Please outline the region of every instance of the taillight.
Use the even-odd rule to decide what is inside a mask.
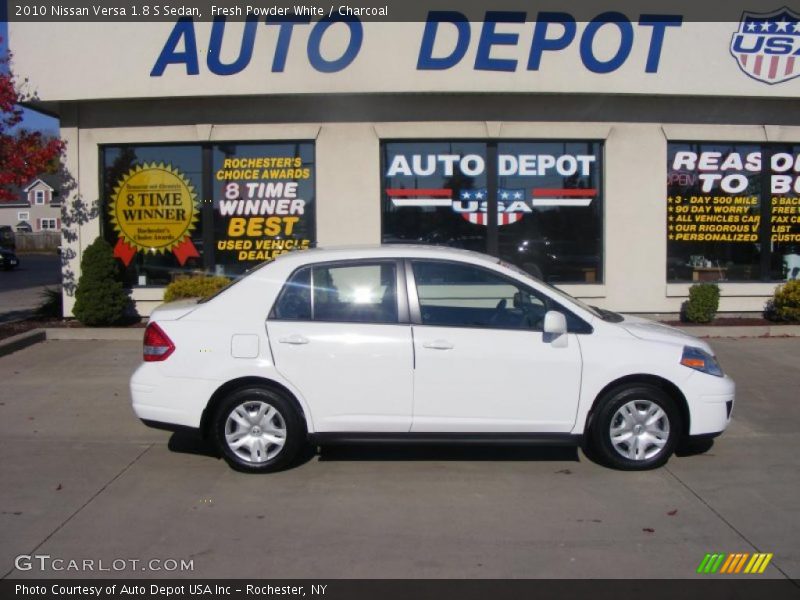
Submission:
[[[155,322],[151,322],[147,326],[144,333],[143,360],[146,362],[162,361],[168,358],[175,350],[175,346],[171,340],[167,335]]]

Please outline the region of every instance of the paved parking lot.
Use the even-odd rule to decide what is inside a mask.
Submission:
[[[273,475],[251,476],[235,473],[192,438],[146,429],[131,413],[126,381],[141,356],[139,342],[45,342],[0,359],[0,574],[6,577],[93,576],[92,572],[14,571],[14,557],[25,553],[73,560],[141,560],[160,559],[193,560],[194,570],[182,575],[199,577],[438,578],[615,577],[690,578],[706,552],[773,552],[775,556],[763,577],[800,577],[800,338],[714,341],[724,367],[738,380],[739,398],[732,427],[706,455],[673,458],[665,469],[642,473],[621,473],[599,467],[574,449],[354,448],[326,449],[293,470]],[[166,576],[138,569],[93,574],[97,576]]]

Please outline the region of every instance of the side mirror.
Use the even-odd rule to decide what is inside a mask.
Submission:
[[[558,335],[567,334],[567,325],[565,316],[561,313],[554,310],[550,310],[545,314],[543,331],[548,334]]]
[[[543,329],[545,342],[550,343],[554,347],[566,347],[568,342],[567,331],[567,324],[564,314],[550,309],[545,315]]]

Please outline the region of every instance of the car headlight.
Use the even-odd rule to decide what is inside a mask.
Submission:
[[[715,357],[701,348],[689,346],[685,345],[680,363],[683,365],[701,372],[719,377],[723,377],[723,372]]]

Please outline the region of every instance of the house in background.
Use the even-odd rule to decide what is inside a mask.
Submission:
[[[16,233],[35,233],[43,231],[51,231],[60,232],[61,226],[61,203],[57,178],[51,175],[42,175],[32,181],[24,188],[13,190],[17,192],[18,197],[14,200],[0,200],[0,225],[9,225]]]

